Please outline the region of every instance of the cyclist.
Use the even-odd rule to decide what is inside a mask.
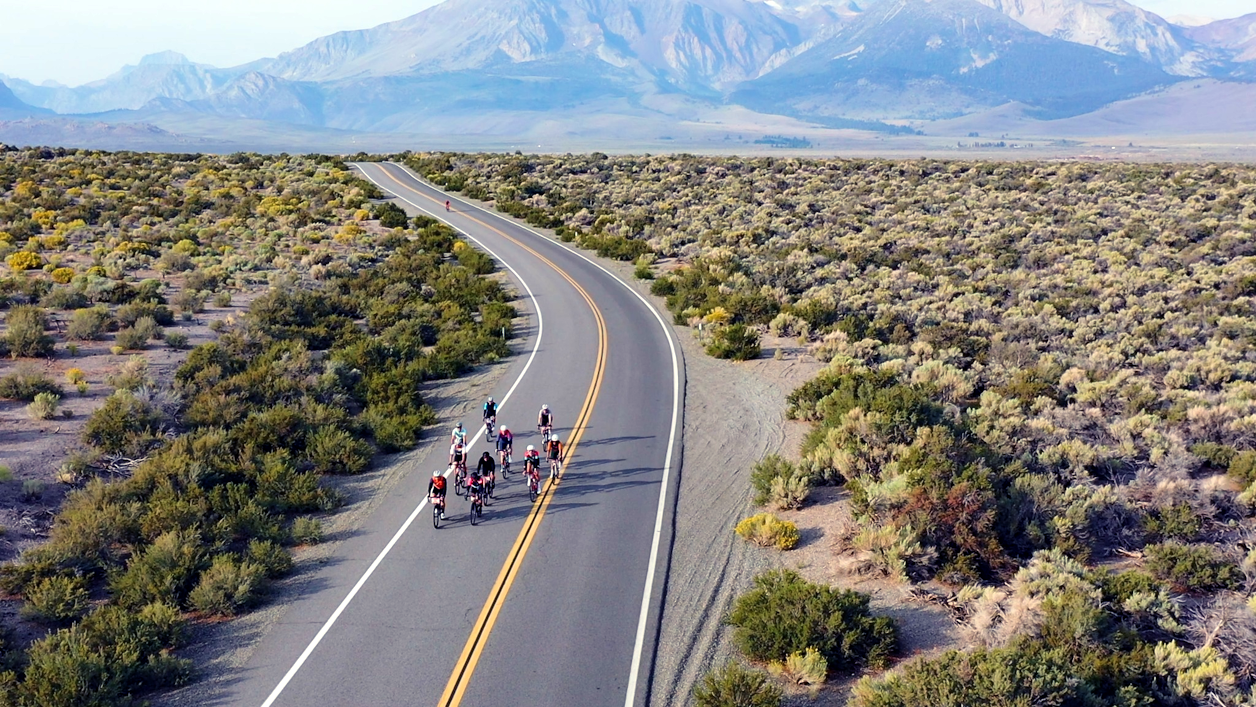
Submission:
[[[542,405],[538,418],[538,430],[541,431],[547,440],[552,432],[555,419],[547,404]]]
[[[467,497],[469,501],[473,503],[478,499],[482,506],[485,505],[485,485],[483,479],[478,473],[472,472],[467,483]]]
[[[451,432],[451,443],[460,443],[465,446],[466,442],[466,432],[462,423],[460,421]]]
[[[487,402],[483,405],[483,420],[488,436],[491,437],[492,433],[492,429],[491,425],[496,422],[497,412],[497,406],[493,397],[489,397]]]
[[[466,466],[466,453],[465,448],[461,442],[456,441],[450,446],[449,464],[460,471],[465,472]]]
[[[540,454],[533,445],[528,445],[524,456],[525,470],[525,476],[535,479],[539,481],[541,458]]]
[[[432,504],[439,508],[441,521],[445,519],[445,502],[447,487],[447,479],[440,470],[433,470],[428,489],[428,495],[431,500]]]
[[[556,478],[564,455],[564,450],[558,436],[554,435],[546,445],[551,473],[551,478]]]
[[[451,203],[448,199],[445,203],[446,212],[451,210]]]
[[[510,457],[513,453],[513,433],[510,432],[509,428],[504,425],[500,428],[496,443],[496,447],[504,473],[508,473]]]
[[[495,486],[495,463],[491,454],[489,451],[484,451],[478,462],[476,470],[477,476],[483,479],[486,489],[490,496]]]

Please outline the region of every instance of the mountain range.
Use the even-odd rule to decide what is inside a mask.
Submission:
[[[331,34],[282,55],[227,69],[203,65],[172,52],[152,55],[103,79],[82,86],[40,85],[0,75],[0,119],[60,113],[110,122],[150,121],[168,127],[214,120],[228,133],[234,121],[376,133],[526,133],[542,122],[560,132],[608,130],[644,121],[652,127],[768,116],[759,122],[780,121],[891,132],[1016,105],[1018,115],[1041,119],[1069,118],[1192,80],[1244,83],[1256,80],[1256,15],[1181,27],[1123,0],[871,0],[685,0],[447,0],[411,17],[369,29]]]

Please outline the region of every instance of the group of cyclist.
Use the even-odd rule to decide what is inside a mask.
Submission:
[[[497,467],[499,462],[504,474],[510,472],[513,454],[514,433],[504,425],[497,432],[495,443],[497,458],[485,450],[473,468],[468,467],[467,431],[460,421],[451,433],[448,471],[434,470],[429,482],[428,495],[432,503],[439,508],[441,520],[445,517],[445,502],[448,483],[447,474],[451,472],[457,475],[454,479],[466,487],[469,500],[484,504],[495,488]],[[550,479],[556,479],[565,457],[565,449],[558,435],[554,434],[555,416],[547,404],[542,406],[538,414],[537,427],[542,436],[544,458],[549,459]],[[543,452],[529,443],[524,454],[524,479],[533,490],[539,488]],[[491,396],[481,409],[487,438],[492,440],[497,414],[497,404]]]

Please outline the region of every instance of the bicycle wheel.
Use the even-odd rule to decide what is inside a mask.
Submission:
[[[479,519],[479,514],[478,509],[479,505],[480,505],[478,501],[473,501],[471,506],[470,517],[470,521],[473,526],[477,524]]]
[[[464,496],[465,486],[464,488],[463,478],[461,474],[455,471],[455,494],[460,497]]]
[[[530,479],[528,481],[529,493],[529,497],[531,502],[535,503],[538,497],[538,484],[534,480]]]
[[[440,509],[437,505],[433,505],[433,520],[434,528],[439,529],[440,527]]]

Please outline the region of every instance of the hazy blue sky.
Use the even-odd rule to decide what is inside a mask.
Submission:
[[[213,0],[193,2],[184,0],[46,0],[42,1],[0,0],[0,72],[37,82],[49,79],[75,85],[102,78],[128,63],[136,63],[142,55],[170,49],[185,54],[194,61],[221,66],[234,65],[277,54],[334,31],[364,28],[409,16],[436,2],[432,0]],[[1136,4],[1163,15],[1188,14],[1225,18],[1256,11],[1256,0],[1134,0]]]

